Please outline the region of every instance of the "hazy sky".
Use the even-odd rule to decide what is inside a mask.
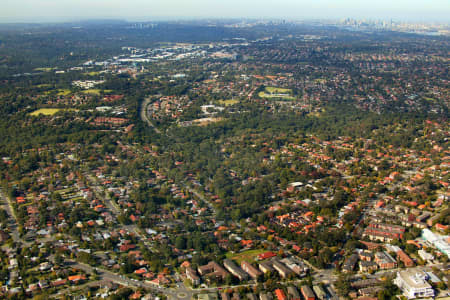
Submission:
[[[231,17],[303,19],[308,18],[338,18],[349,17],[358,18],[385,19],[392,18],[398,20],[436,21],[450,22],[450,0],[294,0],[0,0],[0,22],[31,21],[57,21],[99,18],[121,18],[131,20],[151,20],[157,18],[227,18]]]

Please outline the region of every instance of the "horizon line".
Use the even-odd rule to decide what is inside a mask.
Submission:
[[[274,21],[297,22],[301,21],[308,22],[315,22],[319,21],[323,22],[328,21],[340,21],[348,19],[358,21],[369,21],[373,22],[380,21],[387,21],[407,23],[426,24],[435,24],[450,25],[450,22],[441,20],[415,20],[413,19],[407,20],[403,18],[383,17],[373,18],[375,17],[363,17],[359,18],[351,17],[338,17],[334,18],[326,17],[313,17],[309,18],[299,17],[295,18],[291,17],[270,17],[266,16],[262,17],[219,17],[215,16],[209,17],[184,16],[174,17],[167,16],[135,17],[104,17],[100,16],[98,17],[82,17],[58,18],[50,17],[31,18],[28,20],[0,20],[0,24],[6,25],[33,24],[65,24],[81,22],[106,22],[110,21],[131,23],[136,22],[142,23],[176,21],[245,21]]]

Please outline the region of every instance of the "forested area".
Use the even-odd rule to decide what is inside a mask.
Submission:
[[[0,250],[1,262],[17,257],[17,264],[12,269],[1,263],[0,282],[20,286],[19,298],[41,278],[53,282],[74,274],[88,275],[87,282],[100,280],[99,268],[135,282],[151,282],[167,288],[186,280],[186,265],[197,269],[213,261],[222,266],[228,258],[238,265],[245,260],[256,269],[263,262],[305,267],[287,275],[273,270],[249,280],[230,275],[210,279],[202,275],[202,284],[216,287],[248,284],[245,290],[271,290],[291,282],[312,285],[319,273],[329,277],[344,297],[353,289],[347,280],[356,272],[369,276],[385,268],[372,261],[367,270],[358,271],[347,262],[361,253],[371,257],[382,252],[396,257],[393,266],[406,266],[394,246],[415,259],[413,265],[424,266],[428,263],[418,254],[422,229],[428,228],[443,235],[449,233],[448,200],[448,148],[449,144],[447,39],[384,31],[373,33],[361,31],[350,32],[336,27],[262,23],[246,27],[224,25],[225,23],[177,22],[136,23],[118,22],[0,27],[0,179],[1,185],[0,236],[16,253],[8,257]],[[389,278],[381,284],[386,290],[377,294],[386,300],[397,296],[398,291]],[[448,258],[433,247],[426,252],[445,264]],[[91,273],[69,267],[77,262],[96,268]],[[132,290],[122,289],[110,299],[128,298]],[[51,263],[61,274],[49,269],[41,275],[37,270]],[[61,289],[52,285],[49,295]],[[346,271],[350,276],[333,276]]]

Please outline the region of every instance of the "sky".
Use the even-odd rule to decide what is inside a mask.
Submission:
[[[450,0],[0,0],[0,22],[35,22],[58,21],[76,21],[86,19],[107,19],[115,18],[142,21],[150,21],[159,19],[196,18],[279,18],[291,20],[298,19],[339,19],[343,18],[372,19],[392,19],[402,21],[418,21],[450,23]]]

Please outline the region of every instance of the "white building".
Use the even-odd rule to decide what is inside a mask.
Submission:
[[[418,252],[419,256],[425,261],[432,261],[434,260],[434,256],[430,253],[429,253],[422,249],[421,248]]]
[[[440,251],[449,257],[450,257],[450,244],[447,242],[448,236],[444,236],[434,233],[428,229],[423,229],[422,233],[422,237],[427,241],[432,244]]]
[[[83,81],[79,80],[77,81],[73,81],[71,84],[84,89],[90,89],[94,87],[99,84],[101,84],[105,82],[104,80],[89,80]]]
[[[397,277],[395,278],[394,282],[402,291],[404,296],[405,296],[409,299],[429,297],[434,297],[434,291],[430,284],[426,280],[427,274],[421,271],[408,270],[404,270],[397,273]]]

